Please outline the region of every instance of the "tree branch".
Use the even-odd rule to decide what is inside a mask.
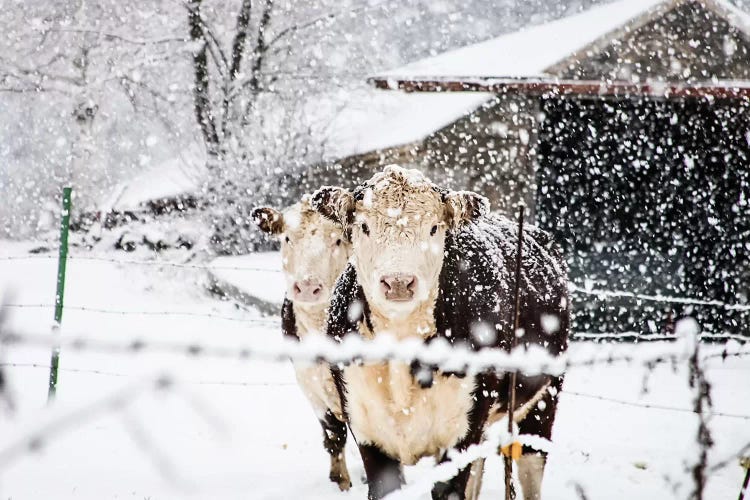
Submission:
[[[223,76],[226,71],[228,71],[229,63],[220,43],[214,34],[212,29],[208,26],[205,20],[201,19],[201,28],[203,31],[205,43],[206,43],[219,73]]]
[[[260,74],[264,61],[264,57],[268,47],[265,36],[266,30],[270,22],[270,18],[273,5],[273,0],[265,0],[264,6],[258,28],[255,46],[252,55],[252,62],[250,72],[250,79],[248,83],[249,88],[252,95],[246,106],[242,116],[241,127],[247,126],[249,113],[255,101],[255,97],[260,89]]]
[[[231,80],[234,81],[240,72],[242,60],[244,52],[245,44],[247,38],[251,12],[251,0],[243,0],[237,19],[236,31],[232,47],[232,53],[231,64],[229,74]]]
[[[233,91],[233,82],[236,80],[240,73],[249,26],[252,6],[252,0],[243,0],[237,17],[235,37],[232,44],[231,57],[231,63],[227,77],[225,78],[224,93],[222,107],[222,130],[225,137],[227,133],[228,124],[230,120],[229,114]]]
[[[268,48],[265,38],[265,32],[270,22],[270,17],[273,6],[273,0],[266,0],[264,6],[261,19],[258,28],[258,34],[255,45],[251,69],[251,83],[250,87],[251,91],[257,90],[259,86],[259,76],[264,60],[264,56]]]
[[[207,56],[207,43],[201,19],[200,9],[202,0],[194,0],[187,5],[188,15],[188,22],[191,40],[202,44],[200,49],[196,50],[193,54],[194,87],[193,91],[195,116],[202,132],[209,155],[216,156],[219,152],[219,139],[212,110],[212,106],[209,95],[210,87]]]
[[[37,30],[46,33],[50,32],[88,34],[95,34],[99,35],[107,40],[116,40],[135,45],[152,45],[178,42],[183,43],[188,42],[185,38],[179,37],[165,38],[149,40],[136,39],[127,37],[127,36],[95,29],[83,28],[70,28],[50,27],[48,28],[37,28]]]

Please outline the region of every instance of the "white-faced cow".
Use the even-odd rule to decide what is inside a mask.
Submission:
[[[353,191],[327,186],[313,194],[312,206],[351,234],[352,261],[337,282],[328,315],[327,334],[336,340],[353,333],[371,340],[386,333],[399,339],[418,338],[428,342],[440,338],[454,345],[462,344],[476,350],[487,347],[507,348],[512,338],[512,301],[518,226],[506,219],[489,214],[488,200],[475,193],[446,191],[433,184],[417,171],[390,166]],[[402,464],[411,464],[428,455],[445,461],[447,449],[462,449],[481,441],[486,425],[508,411],[507,395],[511,376],[491,370],[478,373],[448,373],[435,368],[397,362],[351,363],[331,367],[343,405],[343,411],[362,455],[371,498],[379,498],[402,486]],[[520,345],[538,344],[555,356],[566,349],[569,320],[566,267],[560,252],[547,234],[530,225],[525,231],[520,290]],[[550,438],[561,377],[518,375],[516,408],[513,412],[522,433]],[[526,447],[518,465],[525,499],[538,499],[546,456]],[[433,498],[462,498],[477,491],[468,466],[448,482],[437,484],[433,490]]]
[[[309,335],[323,335],[327,310],[334,284],[346,265],[350,251],[350,246],[342,227],[325,218],[311,208],[308,197],[304,197],[302,201],[281,212],[269,207],[256,208],[253,212],[253,218],[260,229],[267,233],[276,235],[280,238],[283,270],[287,290],[282,309],[282,328],[285,336],[301,339]],[[348,490],[352,484],[346,465],[344,452],[347,434],[338,393],[333,382],[328,364],[323,363],[313,364],[295,363],[294,367],[299,385],[310,402],[323,428],[324,446],[330,456],[330,480],[338,484],[340,490]]]

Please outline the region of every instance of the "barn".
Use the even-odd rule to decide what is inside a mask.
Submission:
[[[490,198],[495,209],[509,213],[523,200],[537,223],[564,243],[576,289],[575,331],[582,335],[608,331],[638,338],[670,331],[676,319],[687,314],[697,317],[706,333],[750,335],[750,114],[750,16],[724,0],[620,0],[565,18],[432,57],[371,77],[370,82],[378,89],[406,92],[416,102],[424,96],[474,96],[452,110],[454,118],[449,124],[439,120],[423,128],[424,136],[383,145],[339,159],[333,169],[322,168],[310,175],[324,177],[340,168],[361,179],[390,161],[413,165],[449,187],[477,190]]]

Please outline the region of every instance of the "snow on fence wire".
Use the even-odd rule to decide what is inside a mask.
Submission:
[[[614,333],[608,332],[571,332],[571,340],[592,340],[597,341],[620,340],[651,341],[673,341],[678,339],[677,335],[669,334],[645,334],[635,331],[630,331],[626,332],[618,332]],[[726,333],[714,333],[704,332],[699,335],[699,340],[704,341],[736,341],[742,343],[750,342],[750,337],[736,334]]]
[[[168,374],[160,374],[132,383],[87,402],[71,408],[63,408],[51,407],[44,416],[43,422],[30,428],[21,422],[13,423],[18,429],[5,435],[12,436],[0,444],[0,470],[12,464],[12,461],[28,453],[38,451],[58,435],[79,427],[97,417],[106,414],[119,416],[123,423],[123,427],[134,443],[150,460],[162,477],[176,484],[179,478],[175,468],[167,455],[144,429],[145,425],[129,410],[138,398],[146,394],[170,391],[182,397],[195,414],[199,416],[216,431],[224,433],[223,421],[203,401],[197,398],[173,377]]]
[[[695,409],[682,407],[628,400],[564,389],[562,394],[576,397],[599,400],[625,406],[685,413],[695,413]],[[295,387],[299,384],[293,382],[259,382],[243,380],[182,380],[185,385],[212,386],[261,387]],[[137,378],[135,374],[122,372],[85,368],[80,368],[61,366],[59,371],[63,372],[123,378]],[[26,363],[0,362],[0,368],[32,368],[46,370],[50,369],[49,365],[38,363]],[[709,414],[713,417],[732,418],[750,421],[750,414],[740,414],[717,411],[713,411]],[[710,355],[702,358],[703,361],[717,357],[716,355]],[[750,351],[736,355],[750,356]]]
[[[0,338],[0,345],[23,345],[43,347],[59,345],[67,349],[91,351],[109,354],[133,354],[148,352],[228,359],[280,362],[289,360],[312,363],[322,361],[334,364],[393,361],[408,363],[415,361],[451,372],[477,372],[488,369],[503,371],[521,370],[525,373],[559,375],[568,368],[611,364],[621,362],[649,366],[665,363],[680,363],[689,359],[690,353],[683,342],[656,344],[648,352],[621,354],[613,349],[599,349],[595,355],[569,353],[561,356],[552,356],[540,346],[520,347],[509,353],[503,349],[489,348],[476,351],[461,345],[452,345],[442,338],[427,344],[418,339],[397,340],[385,334],[373,340],[365,340],[356,335],[348,336],[340,342],[321,336],[310,336],[301,341],[279,338],[271,341],[267,339],[234,346],[211,345],[192,342],[171,342],[152,340],[146,335],[123,341],[66,334],[59,337],[53,335],[6,332]],[[710,357],[750,356],[750,344],[741,345],[737,343],[726,347],[724,351],[710,355]]]
[[[642,364],[651,369],[659,363],[691,363],[691,372],[702,373],[699,365],[711,358],[750,355],[750,344],[728,343],[721,353],[697,358],[697,329],[694,338],[686,338],[684,334],[672,336],[658,336],[660,340],[678,340],[673,343],[657,344],[647,353],[624,355],[600,347],[594,355],[569,355],[553,357],[541,348],[517,349],[510,353],[497,349],[471,350],[463,346],[454,346],[445,341],[437,341],[427,345],[417,339],[400,341],[384,336],[370,342],[354,335],[337,342],[325,337],[310,337],[301,342],[281,338],[276,341],[228,347],[152,340],[146,336],[125,341],[106,340],[80,336],[36,335],[5,333],[0,338],[0,345],[26,344],[75,350],[89,350],[107,353],[132,354],[148,351],[187,355],[193,357],[233,358],[243,360],[326,362],[333,363],[396,361],[409,363],[415,360],[448,371],[476,372],[488,369],[510,372],[520,370],[529,374],[543,373],[560,374],[569,368],[622,362]],[[452,456],[451,460],[438,466],[419,481],[394,494],[391,498],[405,498],[429,490],[435,482],[448,479],[461,469],[475,460],[496,454],[498,446],[516,440],[541,450],[550,451],[550,443],[533,436],[511,436],[500,421],[488,430],[484,442]],[[700,388],[696,400],[696,406],[692,409],[633,402],[584,393],[569,393],[575,396],[593,398],[652,409],[697,413],[702,427],[697,440],[701,450],[701,458],[692,470],[696,491],[703,489],[709,468],[705,453],[711,442],[706,421],[714,416],[750,420],[750,416],[716,412],[711,408],[708,390]],[[26,449],[31,450],[38,448],[46,430],[70,426],[71,417],[66,418],[0,450],[0,463]],[[119,314],[185,315],[253,322],[261,321],[278,325],[278,321],[225,317],[217,315],[177,311],[127,311],[68,306],[72,309]],[[143,436],[135,422],[129,422],[129,431],[142,448],[150,450],[156,466],[166,476],[170,476],[169,465]],[[127,403],[122,396],[113,396],[107,402],[92,406],[96,412],[107,408],[118,409]],[[64,367],[64,370],[115,376],[127,376],[117,373]],[[52,304],[6,304],[5,307],[52,307]],[[245,382],[205,381],[201,382],[228,385],[251,385]],[[172,383],[168,377],[157,379],[156,387],[166,387]],[[7,363],[0,366],[15,366]]]
[[[520,370],[529,374],[544,373],[559,374],[572,367],[622,363],[637,363],[652,369],[659,363],[688,363],[692,381],[703,380],[703,363],[709,359],[736,356],[750,356],[750,344],[728,343],[722,352],[700,355],[697,335],[690,336],[679,332],[678,342],[653,345],[648,352],[622,355],[614,348],[597,347],[596,352],[571,353],[555,357],[540,348],[527,350],[521,347],[510,353],[499,349],[486,349],[478,352],[439,341],[427,345],[418,340],[398,340],[385,336],[370,341],[352,335],[339,342],[323,337],[309,337],[301,341],[282,339],[271,342],[254,342],[241,346],[215,346],[192,343],[150,341],[139,338],[121,341],[75,336],[36,335],[7,332],[0,335],[0,346],[31,345],[42,346],[59,345],[68,349],[130,355],[145,352],[158,352],[200,357],[211,357],[284,362],[290,359],[307,362],[356,363],[387,361],[409,362],[416,360],[445,370],[475,372],[487,369],[506,371]],[[169,375],[161,375],[153,380],[132,385],[78,409],[65,413],[21,437],[0,445],[0,468],[20,454],[36,450],[55,435],[104,411],[123,409],[141,391],[171,389],[177,382]],[[409,498],[429,491],[436,482],[447,480],[472,462],[497,454],[498,447],[514,441],[548,452],[553,450],[552,443],[540,437],[508,432],[504,420],[488,428],[483,442],[459,453],[451,453],[448,461],[436,466],[417,481],[392,494],[391,499]],[[710,401],[710,386],[693,383],[696,406],[687,408],[617,399],[599,395],[567,391],[563,393],[649,409],[697,414],[703,431],[697,436],[701,459],[697,461],[691,472],[697,490],[702,490],[708,475],[730,464],[750,449],[750,443],[745,445],[730,457],[710,464],[706,458],[706,449],[712,445],[706,424],[710,418],[720,417],[750,420],[750,416],[713,411]],[[138,423],[130,421],[128,431],[141,448],[149,453],[155,465],[165,477],[173,477],[174,473],[165,457],[138,432]],[[124,373],[71,368],[67,371],[127,377]],[[246,382],[216,381],[199,381],[194,384],[259,385]],[[49,368],[45,365],[0,363],[0,367],[7,366]]]
[[[745,337],[728,334],[705,334],[702,339],[740,341],[728,344],[721,353],[702,357],[698,355],[699,336],[697,330],[690,335],[639,335],[633,331],[608,335],[609,339],[633,337],[643,340],[676,340],[675,344],[657,344],[648,354],[630,355],[600,351],[590,356],[571,355],[552,357],[541,348],[517,349],[510,353],[496,349],[477,351],[439,341],[426,345],[418,340],[397,341],[386,336],[370,342],[353,335],[339,343],[324,337],[311,337],[302,342],[283,340],[230,347],[213,346],[194,343],[163,342],[136,338],[123,342],[82,337],[6,333],[0,336],[0,345],[24,344],[76,350],[92,350],[107,353],[133,354],[148,351],[247,360],[325,362],[335,364],[392,361],[409,363],[415,360],[447,371],[460,372],[477,372],[489,369],[507,372],[523,371],[528,374],[562,374],[567,368],[624,362],[643,364],[651,371],[659,363],[687,363],[690,370],[690,385],[695,392],[694,407],[690,409],[618,400],[598,395],[570,392],[575,396],[592,398],[651,409],[695,413],[699,419],[699,431],[696,437],[700,455],[690,474],[695,485],[691,498],[701,498],[708,474],[728,464],[730,460],[709,467],[706,451],[713,445],[707,421],[716,416],[750,420],[750,416],[713,411],[710,395],[710,386],[704,376],[702,363],[711,358],[750,355]],[[550,451],[550,443],[533,436],[511,435],[500,421],[487,430],[485,442],[451,456],[451,460],[438,466],[421,480],[392,495],[392,498],[406,498],[430,489],[435,482],[449,479],[462,468],[476,460],[496,454],[498,446],[517,440],[540,450]],[[750,306],[684,298],[587,289],[570,284],[570,292],[594,295],[601,298],[621,297],[646,301],[713,306],[729,311],[750,311]],[[68,306],[68,308],[91,312],[117,314],[205,316],[210,318],[278,325],[278,321],[227,317],[213,314],[176,311],[133,311],[102,309],[82,306]],[[95,256],[82,257],[72,256],[71,259],[104,261],[121,264],[200,269],[218,269],[258,271],[272,270],[240,266],[218,266],[115,259]],[[129,431],[140,446],[151,453],[156,465],[165,475],[169,475],[168,465],[139,430],[137,423],[130,421]],[[0,464],[9,457],[26,449],[34,450],[42,440],[38,433],[0,449]],[[109,401],[93,409],[119,408],[127,402],[120,396],[113,396]],[[52,308],[52,304],[7,304],[3,307]],[[124,374],[94,370],[67,368],[67,370],[119,376]],[[155,387],[167,387],[173,383],[169,377],[160,377]],[[578,338],[592,338],[597,334],[582,331]],[[73,420],[68,417],[57,424],[63,428]],[[745,454],[750,448],[750,443],[741,448],[737,455]],[[214,381],[223,384],[249,385],[242,382]],[[26,256],[22,258],[54,258],[50,256]],[[1,260],[11,260],[17,257],[5,256]]]

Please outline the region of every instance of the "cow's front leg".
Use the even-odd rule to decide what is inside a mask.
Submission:
[[[541,497],[541,490],[542,482],[546,460],[546,454],[542,453],[525,453],[517,460],[518,474],[524,500],[539,500]]]
[[[480,494],[484,469],[485,459],[479,458],[473,462],[450,480],[446,482],[439,482],[435,484],[432,490],[432,498],[435,500],[477,500]]]
[[[368,482],[368,499],[374,500],[380,499],[392,492],[399,489],[404,482],[401,464],[384,453],[376,445],[368,444],[360,444],[359,448]]]
[[[432,490],[432,496],[433,500],[463,500],[467,498],[467,488],[472,470],[472,464],[459,471],[459,472],[447,482],[439,482],[435,484]]]
[[[485,460],[484,458],[479,458],[472,463],[465,494],[466,500],[478,500],[481,489],[484,470]]]
[[[456,450],[460,452],[464,451],[470,446],[479,443],[482,439],[483,433],[497,390],[498,381],[494,373],[483,372],[477,375],[475,382],[475,389],[472,394],[473,404],[468,416],[468,429],[466,435],[456,446]],[[479,494],[484,463],[480,458],[457,473],[450,481],[436,483],[432,491],[432,499],[437,500],[476,498]]]
[[[562,388],[562,377],[550,377],[549,384],[543,387],[543,396],[539,403],[534,404],[526,417],[519,422],[519,430],[521,434],[534,435],[550,440],[552,436],[552,430],[556,413],[559,394]],[[525,500],[537,500],[541,499],[542,483],[547,456],[546,452],[524,446],[522,455],[517,462],[519,480]],[[523,381],[523,376],[519,379]]]
[[[345,447],[347,436],[347,431],[346,424],[338,420],[330,410],[327,410],[324,417],[320,422],[323,429],[324,442],[324,446],[330,457],[330,470],[329,477],[332,482],[337,483],[341,491],[347,491],[351,486],[351,481],[346,464],[345,455]]]

